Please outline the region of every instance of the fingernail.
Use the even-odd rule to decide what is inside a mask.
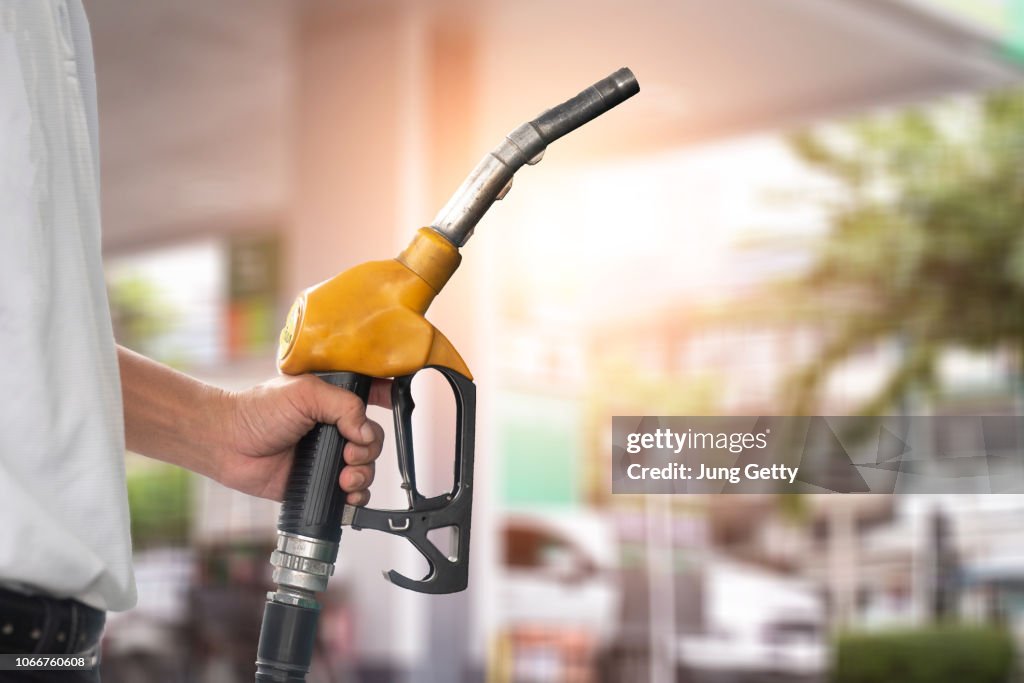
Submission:
[[[361,474],[357,473],[357,474],[352,475],[352,489],[359,489],[363,487],[365,483],[365,476]]]
[[[370,443],[376,438],[376,434],[369,422],[365,422],[361,428],[361,435],[365,443]]]

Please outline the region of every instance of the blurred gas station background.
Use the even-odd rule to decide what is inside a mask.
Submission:
[[[392,257],[431,219],[482,155],[514,127],[623,65],[634,69],[641,94],[552,147],[541,164],[525,169],[464,250],[464,264],[430,310],[430,318],[460,350],[479,381],[476,492],[470,589],[447,597],[408,593],[383,581],[380,571],[422,572],[415,551],[390,537],[346,530],[324,611],[311,681],[979,681],[1008,681],[1024,638],[1024,499],[1013,495],[879,496],[611,496],[611,415],[1021,414],[1024,383],[1024,237],[1019,236],[1024,158],[1024,4],[1015,0],[623,1],[381,0],[84,0],[93,31],[100,104],[104,250],[118,342],[225,388],[240,389],[273,377],[276,334],[296,292],[360,262]],[[251,681],[278,506],[128,453],[139,607],[111,617],[104,645],[104,681]],[[428,490],[443,491],[452,456],[455,407],[443,381],[426,376],[416,384],[419,469]],[[405,504],[393,452],[386,448],[372,493],[375,508]]]

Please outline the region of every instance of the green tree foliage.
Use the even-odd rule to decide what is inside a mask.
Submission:
[[[827,313],[818,321],[829,336],[815,363],[796,374],[790,393],[795,414],[812,412],[825,379],[834,368],[875,342],[900,340],[905,352],[883,386],[858,412],[867,415],[882,414],[909,392],[935,390],[938,352],[947,345],[987,351],[1005,347],[1024,352],[1024,93],[1009,90],[974,99],[871,117],[828,130],[820,129],[790,136],[791,148],[812,167],[835,179],[839,189],[826,203],[833,227],[821,245],[812,269],[792,285],[794,296],[818,297]]]

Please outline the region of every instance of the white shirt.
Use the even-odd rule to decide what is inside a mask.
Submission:
[[[101,261],[95,80],[89,27],[80,0],[0,0],[0,364],[0,584],[72,598],[102,609],[125,610],[136,601],[124,467],[124,431],[118,367]]]

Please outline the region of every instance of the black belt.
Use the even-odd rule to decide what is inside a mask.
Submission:
[[[53,598],[40,595],[27,595],[0,588],[0,654],[76,654],[90,652],[98,643],[104,627],[106,613],[74,600]]]

